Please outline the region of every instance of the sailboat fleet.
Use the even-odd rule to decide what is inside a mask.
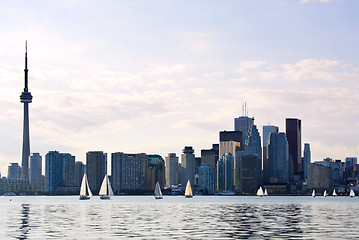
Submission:
[[[113,195],[114,197],[114,193],[111,186],[108,175],[105,175],[99,192],[100,198],[101,199],[110,199]],[[85,173],[83,177],[80,189],[80,194],[79,199],[82,200],[90,200],[93,195],[90,189],[88,181],[87,174]],[[156,182],[154,193],[155,199],[162,199],[163,197],[161,189],[159,182]],[[192,198],[193,194],[191,185],[190,180],[188,180],[185,191],[185,198]],[[264,196],[268,196],[267,188],[266,190],[265,188],[263,192],[261,185],[257,191],[256,195],[260,197]],[[349,195],[350,197],[354,197],[355,193],[353,189],[351,189]],[[314,188],[312,192],[312,197],[315,198],[316,194],[316,192]],[[334,188],[333,191],[332,196],[334,197],[338,196]],[[323,194],[324,198],[328,196],[326,189]]]

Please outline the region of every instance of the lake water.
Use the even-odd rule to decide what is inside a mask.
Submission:
[[[20,196],[10,197],[0,196],[0,239],[352,239],[359,238],[359,197],[352,198],[348,197],[284,197],[270,196],[266,197],[242,196],[196,196],[191,199],[186,199],[182,196],[166,196],[161,200],[156,200],[151,196],[116,196],[111,200],[101,200],[96,196],[87,201],[80,201],[77,196]]]

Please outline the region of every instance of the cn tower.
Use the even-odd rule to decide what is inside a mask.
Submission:
[[[25,70],[24,68],[25,76],[25,83],[24,90],[21,95],[20,98],[22,103],[24,103],[24,111],[23,132],[23,138],[22,159],[22,169],[23,171],[22,178],[28,179],[29,177],[29,162],[30,150],[29,129],[29,108],[28,104],[32,102],[32,96],[30,92],[28,90],[28,79],[27,58],[27,41],[25,44]]]

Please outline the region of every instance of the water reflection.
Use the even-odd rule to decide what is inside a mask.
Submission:
[[[21,223],[19,228],[20,234],[20,236],[16,239],[27,239],[27,237],[29,230],[29,216],[30,208],[29,204],[21,204],[22,209],[21,210]]]
[[[356,217],[359,213],[357,206],[359,200],[349,201],[345,199],[325,201],[302,198],[298,199],[282,198],[269,198],[263,199],[234,197],[230,198],[200,197],[189,200],[182,198],[169,197],[160,201],[155,201],[150,198],[132,197],[119,197],[109,201],[99,201],[93,200],[86,202],[78,201],[78,199],[49,197],[40,202],[20,203],[16,205],[8,203],[1,203],[0,212],[1,217],[8,220],[0,223],[0,231],[8,237],[19,239],[127,239],[131,238],[136,239],[350,239],[359,238],[359,233],[358,229],[359,221]]]

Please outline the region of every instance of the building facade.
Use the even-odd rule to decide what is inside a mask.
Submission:
[[[112,187],[115,193],[132,190],[144,190],[148,189],[147,182],[148,157],[145,153],[133,154],[126,154],[122,152],[111,153],[111,173]]]
[[[86,153],[86,171],[90,188],[93,193],[93,194],[97,194],[99,192],[100,188],[101,185],[105,175],[107,174],[107,154],[102,151],[91,151]]]
[[[292,183],[295,183],[299,178],[300,174],[302,174],[302,170],[301,145],[301,121],[300,119],[292,118],[287,118],[286,121],[286,136],[288,141],[289,151],[290,178]]]
[[[211,165],[204,163],[203,165],[202,163],[198,169],[198,186],[200,190],[204,194],[214,194],[215,188],[215,172]]]
[[[84,174],[86,171],[86,167],[83,163],[83,162],[80,161],[76,161],[75,164],[75,186],[80,187],[81,185]]]
[[[45,159],[45,191],[47,191],[51,194],[54,195],[58,187],[62,187],[64,182],[63,175],[63,158],[61,154],[57,151],[50,151],[46,154]]]
[[[165,164],[163,158],[159,155],[148,155],[148,162],[147,179],[147,183],[148,189],[153,190],[154,190],[155,185],[157,181],[158,182],[162,189],[165,185]]]
[[[166,186],[176,185],[179,184],[179,167],[178,158],[175,153],[169,153],[168,156],[165,157],[165,164]]]
[[[22,178],[22,169],[19,165],[18,163],[11,163],[9,167],[8,165],[8,178],[11,179],[15,179]]]
[[[44,189],[42,178],[42,156],[38,153],[32,153],[30,157],[30,169],[29,180],[31,184],[34,184],[35,191],[43,191]]]
[[[217,177],[216,181],[217,191],[234,191],[234,179],[235,175],[234,170],[235,172],[234,165],[234,157],[232,153],[226,153],[222,155],[222,156],[219,160],[217,166]]]
[[[183,153],[181,155],[181,180],[182,188],[185,188],[188,180],[189,180],[192,186],[192,188],[195,184],[195,157],[193,148],[191,146],[187,146],[183,149]]]

